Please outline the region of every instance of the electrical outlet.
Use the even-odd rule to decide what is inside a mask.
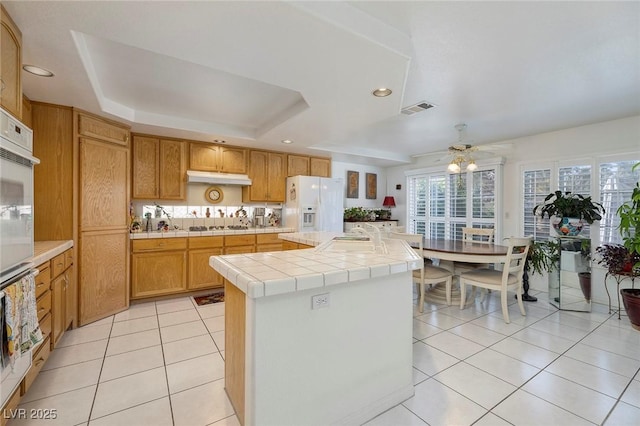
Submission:
[[[316,309],[325,308],[330,306],[330,300],[329,293],[323,293],[325,294],[321,294],[312,296],[311,300],[312,304],[312,309]]]

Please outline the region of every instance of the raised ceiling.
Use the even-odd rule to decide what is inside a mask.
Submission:
[[[468,137],[478,144],[488,144],[533,134],[640,114],[640,2],[423,2],[375,1],[343,2],[145,1],[104,2],[2,1],[23,34],[23,63],[39,65],[56,73],[54,78],[38,78],[23,71],[23,91],[30,99],[73,106],[129,122],[134,131],[209,141],[224,140],[233,145],[329,155],[338,160],[384,165],[409,163],[414,155],[442,151],[457,140],[456,123],[468,124]],[[400,109],[425,101],[436,107],[411,115],[402,114]],[[393,95],[375,99],[370,92],[377,87],[391,87]],[[282,145],[283,138],[295,141],[290,145]]]

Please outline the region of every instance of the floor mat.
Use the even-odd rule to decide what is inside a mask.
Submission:
[[[196,303],[198,306],[210,304],[224,302],[224,292],[219,292],[211,294],[202,296],[193,297]]]

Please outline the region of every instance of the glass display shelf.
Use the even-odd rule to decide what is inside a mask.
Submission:
[[[584,312],[591,312],[591,278],[590,263],[591,243],[590,238],[578,236],[556,236],[558,250],[557,256],[558,260],[556,269],[549,274],[549,303],[561,310]]]

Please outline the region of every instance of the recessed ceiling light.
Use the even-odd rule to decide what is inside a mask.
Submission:
[[[45,77],[53,77],[54,73],[50,71],[40,67],[33,65],[23,65],[23,70],[35,75]]]
[[[293,142],[292,140],[287,139],[280,141],[285,144],[292,144]]]
[[[392,90],[388,88],[381,87],[373,91],[372,94],[377,97],[385,97],[390,95],[391,93],[392,95]]]

